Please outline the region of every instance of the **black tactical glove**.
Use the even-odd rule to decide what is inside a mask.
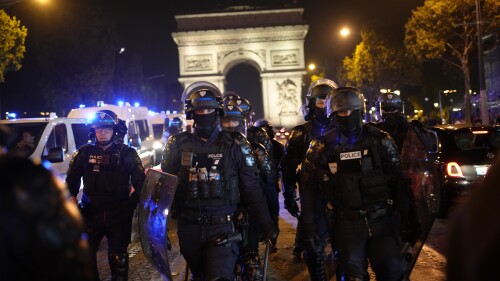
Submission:
[[[298,218],[299,217],[299,213],[300,211],[297,202],[297,200],[293,194],[289,195],[285,195],[284,193],[285,200],[284,198],[285,209],[293,216]]]

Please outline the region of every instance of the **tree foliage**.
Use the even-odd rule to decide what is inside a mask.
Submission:
[[[27,34],[27,27],[21,26],[20,21],[13,17],[12,18],[2,9],[0,12],[0,82],[4,82],[4,74],[8,71],[18,71],[21,67],[21,61],[24,57],[25,50],[25,41]]]
[[[383,38],[375,32],[366,30],[361,32],[361,41],[357,46],[351,57],[344,58],[341,79],[344,84],[352,85],[362,90],[368,99],[369,105],[372,105],[374,101],[378,96],[379,90],[383,88],[396,89],[400,89],[405,85],[411,85],[417,80],[419,71],[419,65],[411,61],[406,59],[405,51],[401,43],[391,42]]]
[[[421,60],[430,60],[439,59],[457,68],[463,73],[465,92],[464,98],[466,111],[466,122],[470,122],[471,118],[471,108],[469,91],[471,87],[470,84],[470,57],[478,54],[475,48],[477,41],[476,12],[475,0],[426,0],[422,6],[413,11],[411,16],[405,27],[406,29],[405,44],[410,53],[415,57]],[[493,30],[499,27],[500,23],[500,1],[496,0],[482,0],[482,13],[483,29],[485,33]]]

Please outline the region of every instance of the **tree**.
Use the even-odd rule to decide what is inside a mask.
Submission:
[[[13,17],[11,18],[2,8],[0,11],[0,82],[4,82],[4,74],[8,71],[18,71],[21,67],[21,61],[24,57],[25,50],[25,41],[27,34],[27,27],[21,26],[20,21]]]
[[[412,85],[418,76],[419,65],[407,60],[405,55],[405,51],[401,43],[394,42],[388,43],[389,41],[372,31],[363,30],[361,33],[362,40],[357,46],[351,57],[344,58],[341,79],[344,84],[350,84],[360,89],[365,94],[368,101],[368,105],[371,107],[378,95],[381,88],[400,89],[405,85]]]
[[[471,56],[476,55],[478,51],[474,52],[477,39],[477,35],[475,7],[475,0],[426,0],[423,5],[412,12],[412,15],[406,25],[405,45],[411,54],[420,60],[432,60],[439,59],[455,67],[461,71],[463,75],[465,90],[464,98],[466,123],[470,124],[471,120],[471,112],[470,91],[471,87],[470,76],[470,67],[469,63]],[[483,29],[486,34],[500,25],[500,1],[496,0],[482,0]]]

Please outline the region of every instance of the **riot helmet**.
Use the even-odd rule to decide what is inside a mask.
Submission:
[[[399,95],[395,93],[391,92],[382,93],[377,100],[375,108],[379,116],[383,119],[394,117],[400,117],[404,116],[404,104]]]
[[[327,122],[327,117],[324,101],[330,92],[339,87],[333,80],[323,78],[317,80],[310,85],[308,92],[306,96],[306,105],[304,108],[304,118],[306,121],[310,120],[317,119],[321,121]]]
[[[221,119],[221,126],[223,130],[230,131],[236,131],[246,135],[246,122],[244,117],[244,113],[242,109],[236,106],[232,105],[224,105],[224,115]]]
[[[270,138],[271,139],[273,139],[275,135],[273,127],[270,121],[264,118],[262,118],[255,121],[254,126],[259,127],[264,129]]]
[[[169,127],[174,128],[180,130],[181,130],[183,126],[183,120],[179,117],[174,117],[169,123]]]
[[[117,116],[113,111],[109,110],[98,110],[92,117],[87,124],[90,128],[90,138],[96,140],[96,143],[102,146],[106,146],[110,144],[114,141],[116,137],[118,132],[117,128],[120,123],[120,132],[123,131],[123,125],[120,121]],[[102,138],[97,138],[96,131],[100,133],[104,133]],[[107,133],[111,133],[111,137],[109,139],[106,135]],[[123,141],[123,135],[118,142]],[[126,125],[125,127],[125,135],[126,133]]]
[[[241,97],[233,91],[227,91],[223,93],[223,104],[226,105],[229,101],[233,99],[237,99]]]
[[[365,113],[365,103],[363,94],[359,89],[352,87],[339,87],[329,94],[326,101],[327,115],[328,117],[333,119],[337,128],[346,133],[351,133],[362,127],[363,117]]]
[[[193,114],[196,109],[215,109],[218,115],[223,115],[222,100],[222,95],[219,89],[213,84],[209,82],[204,81],[200,81],[194,83],[190,85],[184,90],[182,98],[185,103],[186,119],[190,120],[193,119]]]
[[[253,122],[252,119],[253,115],[255,114],[252,109],[251,103],[246,99],[241,97],[237,99],[234,99],[228,102],[227,105],[231,105],[236,106],[242,109],[245,118],[248,126],[251,126]]]
[[[224,114],[222,103],[222,95],[219,89],[211,83],[204,81],[199,81],[188,86],[183,93],[183,100],[185,101],[186,117],[189,120],[194,120],[194,130],[198,136],[205,139],[209,138],[213,131],[218,126],[219,116],[223,116]]]

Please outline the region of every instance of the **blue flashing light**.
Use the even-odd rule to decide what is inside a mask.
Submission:
[[[12,118],[16,118],[16,113],[8,113],[7,116],[8,117]]]
[[[118,106],[123,106],[124,104],[124,102],[122,101],[118,101]]]
[[[173,114],[177,114],[177,111],[173,111]]]
[[[167,109],[166,114],[170,114],[170,110],[168,110]]]
[[[140,106],[139,102],[135,102],[134,105],[135,107],[139,107]]]
[[[80,103],[79,108],[85,108],[85,104],[81,104]]]

